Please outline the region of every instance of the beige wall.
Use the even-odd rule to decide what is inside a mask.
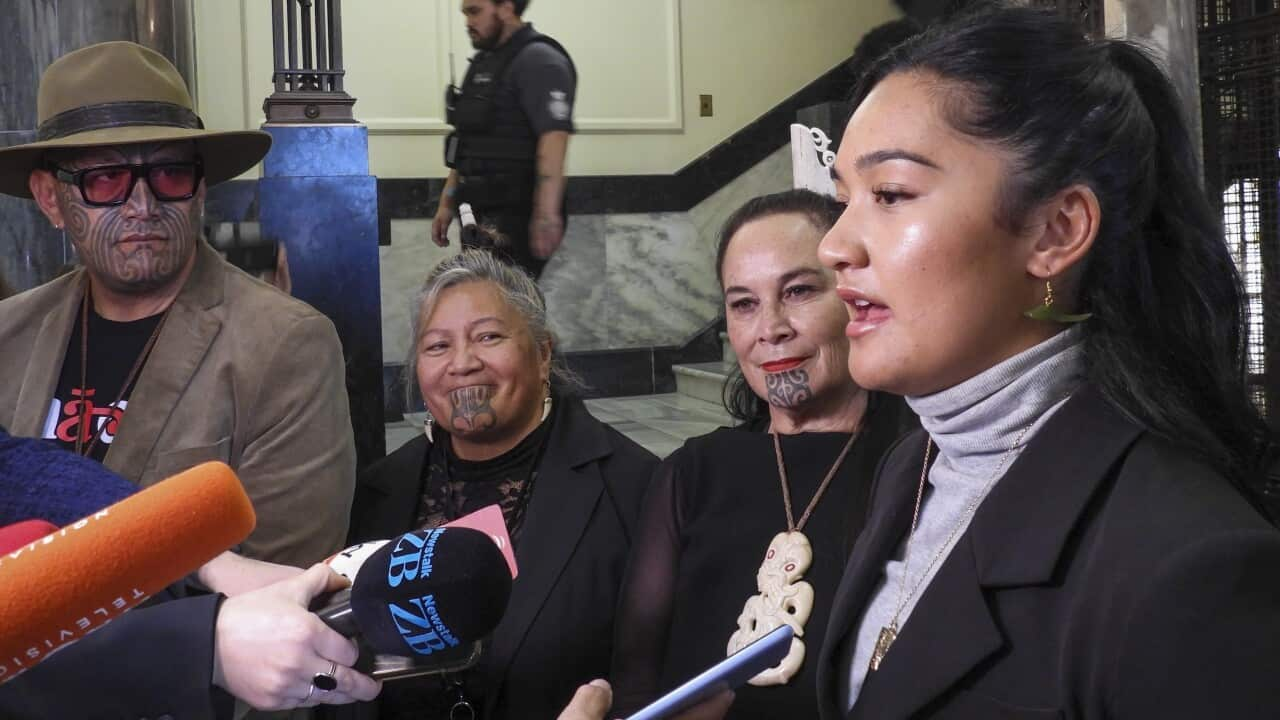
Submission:
[[[864,31],[897,16],[889,0],[533,0],[525,18],[563,43],[573,55],[580,77],[575,118],[580,130],[570,146],[569,172],[576,175],[673,173],[847,57]],[[472,51],[463,31],[458,0],[348,0],[343,4],[344,46],[348,91],[357,98],[355,115],[370,128],[371,173],[384,177],[438,177],[446,173],[440,158],[444,133],[442,91],[449,76],[450,48],[459,80]],[[199,108],[209,127],[256,128],[262,121],[261,102],[270,93],[271,55],[270,3],[266,0],[198,0],[196,20]],[[715,115],[707,119],[698,115],[700,94],[713,94]]]

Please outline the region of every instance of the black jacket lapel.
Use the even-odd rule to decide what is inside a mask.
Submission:
[[[421,500],[424,470],[431,444],[423,434],[411,440],[361,473],[354,497],[348,544],[390,538],[414,529],[417,511]]]
[[[602,500],[604,482],[596,460],[613,453],[605,429],[592,421],[581,400],[560,397],[555,404],[553,426],[535,484],[516,553],[519,574],[513,586],[512,596],[521,598],[521,602],[511,604],[494,634],[485,661],[485,675],[497,684],[503,678],[531,626],[572,556],[597,506]],[[488,707],[500,696],[499,686],[488,689]]]
[[[978,577],[968,537],[964,535],[943,564],[907,620],[878,670],[867,675],[850,718],[907,718],[937,697],[982,661],[1000,648],[1004,641],[990,613]]]
[[[1022,586],[1049,582],[1068,539],[1111,470],[1143,432],[1141,428],[1124,417],[1095,387],[1086,384],[1049,420],[979,508],[970,531],[979,578],[986,587]]]
[[[818,679],[819,707],[823,718],[839,718],[845,715],[839,696],[849,633],[854,631],[871,593],[879,583],[886,564],[909,530],[918,482],[911,480],[913,472],[917,481],[926,436],[922,430],[905,437],[886,454],[886,459],[877,472],[871,495],[871,518],[853,548],[833,600],[832,612],[819,656]]]

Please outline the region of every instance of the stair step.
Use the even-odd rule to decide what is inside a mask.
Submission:
[[[724,382],[735,369],[735,364],[722,362],[706,362],[672,366],[675,375],[678,393],[718,405],[722,402]]]
[[[719,336],[722,348],[722,362],[737,365],[737,357],[729,341],[727,331],[720,331]]]

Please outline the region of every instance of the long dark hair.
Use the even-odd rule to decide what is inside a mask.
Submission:
[[[1178,95],[1165,74],[1141,46],[1121,40],[1089,40],[1075,23],[1047,9],[989,6],[960,16],[896,47],[869,69],[852,97],[859,104],[879,81],[894,73],[912,72],[937,79],[941,111],[954,130],[1002,148],[1014,157],[998,203],[997,220],[1014,229],[1030,209],[1071,184],[1084,183],[1098,196],[1103,218],[1081,276],[1080,311],[1094,314],[1083,326],[1089,377],[1122,412],[1146,429],[1181,446],[1220,471],[1259,507],[1265,505],[1265,465],[1272,446],[1270,432],[1248,396],[1242,286],[1217,217],[1202,188],[1196,152]]]
[[[804,216],[816,230],[824,234],[834,225],[844,207],[832,198],[805,189],[796,189],[757,197],[748,201],[729,216],[720,230],[716,258],[717,278],[723,291],[723,264],[730,242],[742,227],[752,221],[783,214],[798,214]],[[768,420],[769,414],[768,403],[751,389],[739,367],[735,369],[726,381],[722,393],[722,402],[731,416],[745,426],[755,427]]]

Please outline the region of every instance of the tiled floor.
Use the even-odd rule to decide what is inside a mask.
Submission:
[[[731,421],[723,407],[687,396],[672,393],[660,395],[596,399],[585,401],[589,411],[598,419],[608,424],[660,457],[664,457],[679,447],[687,438],[707,433]],[[423,414],[410,414],[404,421],[387,424],[386,431],[388,452],[393,451],[421,432]]]
[[[686,439],[704,434],[731,422],[724,407],[684,395],[672,393],[659,395],[599,399],[586,401],[589,411],[598,419],[609,424],[630,438],[660,457],[664,457],[682,445]]]

